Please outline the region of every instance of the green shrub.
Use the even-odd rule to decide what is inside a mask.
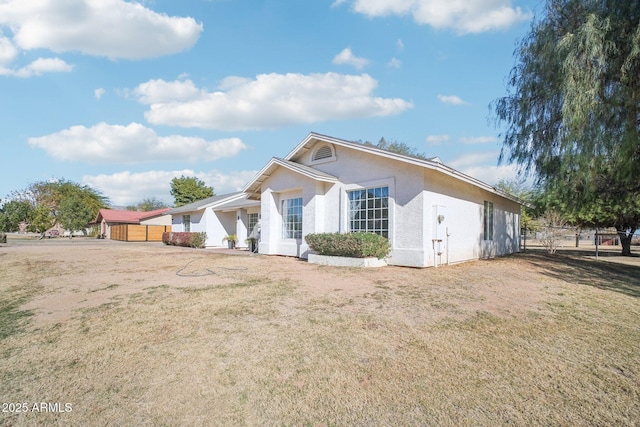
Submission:
[[[199,248],[204,248],[206,240],[206,232],[164,232],[162,236],[162,242],[167,245],[180,246]]]
[[[391,247],[388,239],[375,233],[358,232],[352,233],[321,233],[309,234],[305,236],[305,241],[313,251],[321,255],[352,257],[356,258],[375,257],[379,259],[385,258],[389,254]]]

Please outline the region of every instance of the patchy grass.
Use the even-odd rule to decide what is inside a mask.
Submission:
[[[533,425],[637,425],[640,415],[640,299],[628,290],[638,288],[640,277],[623,265],[606,287],[593,283],[600,274],[609,274],[609,264],[589,264],[583,269],[564,259],[527,254],[504,259],[426,270],[388,268],[376,272],[318,267],[279,258],[242,258],[248,270],[231,274],[176,279],[171,268],[119,302],[105,302],[92,309],[75,310],[69,319],[35,327],[24,317],[1,342],[4,350],[0,360],[1,401],[33,402],[55,401],[72,403],[72,413],[0,414],[0,425],[453,425],[460,426]],[[20,313],[19,302],[51,291],[38,286],[39,279],[32,276],[30,291],[25,296],[3,281],[0,285],[0,303],[11,305],[10,313]],[[205,268],[217,271],[234,257],[202,258],[194,273]],[[183,267],[193,252],[171,253],[165,260],[159,256],[153,261]],[[2,271],[20,277],[29,268],[25,262],[12,261]],[[113,273],[113,283],[123,284],[107,290],[125,296],[127,273]],[[309,285],[312,276],[318,285]]]

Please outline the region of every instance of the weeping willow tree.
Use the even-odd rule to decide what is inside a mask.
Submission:
[[[640,49],[640,0],[548,0],[542,17],[534,21],[528,35],[520,42],[515,51],[516,63],[509,76],[507,95],[495,101],[491,108],[495,111],[497,125],[505,130],[500,160],[519,164],[522,175],[535,174],[542,188],[551,193],[557,205],[563,207],[564,212],[585,224],[616,227],[623,244],[623,254],[630,254],[630,238],[640,225]]]

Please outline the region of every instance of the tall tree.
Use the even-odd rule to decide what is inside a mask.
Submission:
[[[83,229],[87,222],[94,218],[100,209],[107,206],[108,198],[89,186],[83,185],[62,179],[62,180],[35,182],[25,189],[13,192],[11,196],[13,202],[27,204],[31,207],[32,214],[29,220],[29,230],[42,233],[59,221],[59,214],[65,201],[72,200],[82,203],[83,209],[77,211],[79,216],[84,220],[86,217],[84,207],[92,213],[92,217],[79,228]],[[64,215],[69,214],[68,209]]]
[[[74,230],[85,230],[87,224],[93,220],[96,215],[92,208],[86,202],[82,197],[75,196],[67,197],[62,200],[58,208],[57,220],[62,226],[64,228],[69,231],[69,238],[72,238]]]
[[[1,226],[0,231],[14,232],[19,230],[20,223],[30,224],[34,214],[34,206],[27,201],[19,200],[10,200],[5,202],[0,211],[0,222]]]
[[[507,125],[500,159],[518,163],[523,174],[535,173],[541,186],[552,191],[577,217],[592,216],[592,222],[615,227],[625,242],[640,225],[640,218],[635,201],[640,197],[640,56],[640,3],[636,0],[548,0],[543,18],[534,21],[530,32],[520,43],[515,51],[516,63],[510,75],[507,95],[494,103],[497,125]],[[630,254],[630,247],[623,245],[623,254]]]
[[[170,194],[174,197],[175,203],[175,207],[179,207],[203,199],[214,196],[214,192],[212,187],[208,187],[204,182],[196,177],[185,177],[183,174],[180,178],[174,177],[171,182],[171,189]]]

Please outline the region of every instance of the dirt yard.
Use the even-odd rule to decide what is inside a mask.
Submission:
[[[240,251],[175,248],[156,243],[132,243],[78,238],[37,240],[11,238],[0,250],[0,425],[542,425],[640,425],[640,257],[624,258],[615,255],[620,248],[605,248],[596,262],[590,250],[565,250],[555,257],[534,249],[513,256],[430,269],[389,267],[364,270],[317,266],[293,258],[252,255]]]

